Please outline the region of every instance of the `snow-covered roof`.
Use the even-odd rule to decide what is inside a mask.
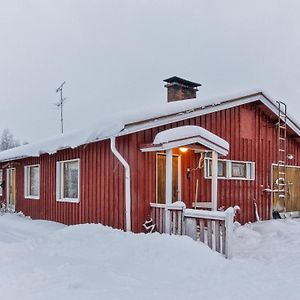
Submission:
[[[208,148],[217,152],[222,155],[227,155],[229,150],[229,146],[228,142],[218,136],[203,128],[198,126],[183,126],[175,128],[168,129],[158,133],[155,138],[152,145],[148,147],[142,149],[142,151],[151,151],[166,150],[192,144],[200,144]]]
[[[276,114],[278,113],[278,109],[275,103],[260,90],[254,90],[234,95],[203,100],[195,99],[173,102],[143,108],[136,111],[122,112],[113,115],[105,116],[101,116],[101,120],[86,128],[50,138],[42,140],[38,142],[25,145],[12,149],[0,152],[0,161],[7,161],[27,157],[35,157],[45,153],[52,154],[60,150],[68,148],[75,148],[81,145],[109,138],[113,136],[119,136],[175,122],[221,110],[256,101],[260,101]],[[287,121],[287,125],[300,137],[300,127],[289,115]]]

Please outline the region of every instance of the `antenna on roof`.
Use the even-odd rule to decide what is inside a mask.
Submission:
[[[60,110],[61,126],[61,133],[65,132],[64,131],[64,125],[63,120],[64,122],[63,115],[63,107],[64,103],[66,100],[66,98],[63,98],[63,87],[66,82],[65,81],[56,89],[56,93],[60,92],[60,100],[59,102],[55,104]]]

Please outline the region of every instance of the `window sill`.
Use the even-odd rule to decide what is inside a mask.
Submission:
[[[256,179],[254,178],[247,178],[231,177],[218,177],[218,180],[234,180],[249,181],[253,181]],[[203,178],[211,180],[213,178],[211,177],[205,177]]]
[[[65,198],[61,199],[56,199],[57,202],[72,203],[79,203],[80,201],[80,199],[68,198]]]
[[[40,200],[40,199],[39,195],[38,197],[34,196],[25,196],[25,199],[28,200]]]

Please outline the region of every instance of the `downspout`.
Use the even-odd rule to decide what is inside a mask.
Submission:
[[[128,163],[116,148],[116,139],[115,137],[111,137],[110,139],[110,143],[111,149],[112,152],[124,167],[125,171],[125,221],[126,231],[131,231],[131,197],[130,176],[130,167]]]

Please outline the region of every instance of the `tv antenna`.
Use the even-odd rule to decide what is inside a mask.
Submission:
[[[60,100],[59,102],[55,104],[60,111],[61,130],[61,133],[65,132],[64,131],[64,124],[63,111],[63,107],[64,103],[66,100],[66,98],[63,98],[63,87],[66,82],[65,81],[56,89],[56,93],[60,92]]]

